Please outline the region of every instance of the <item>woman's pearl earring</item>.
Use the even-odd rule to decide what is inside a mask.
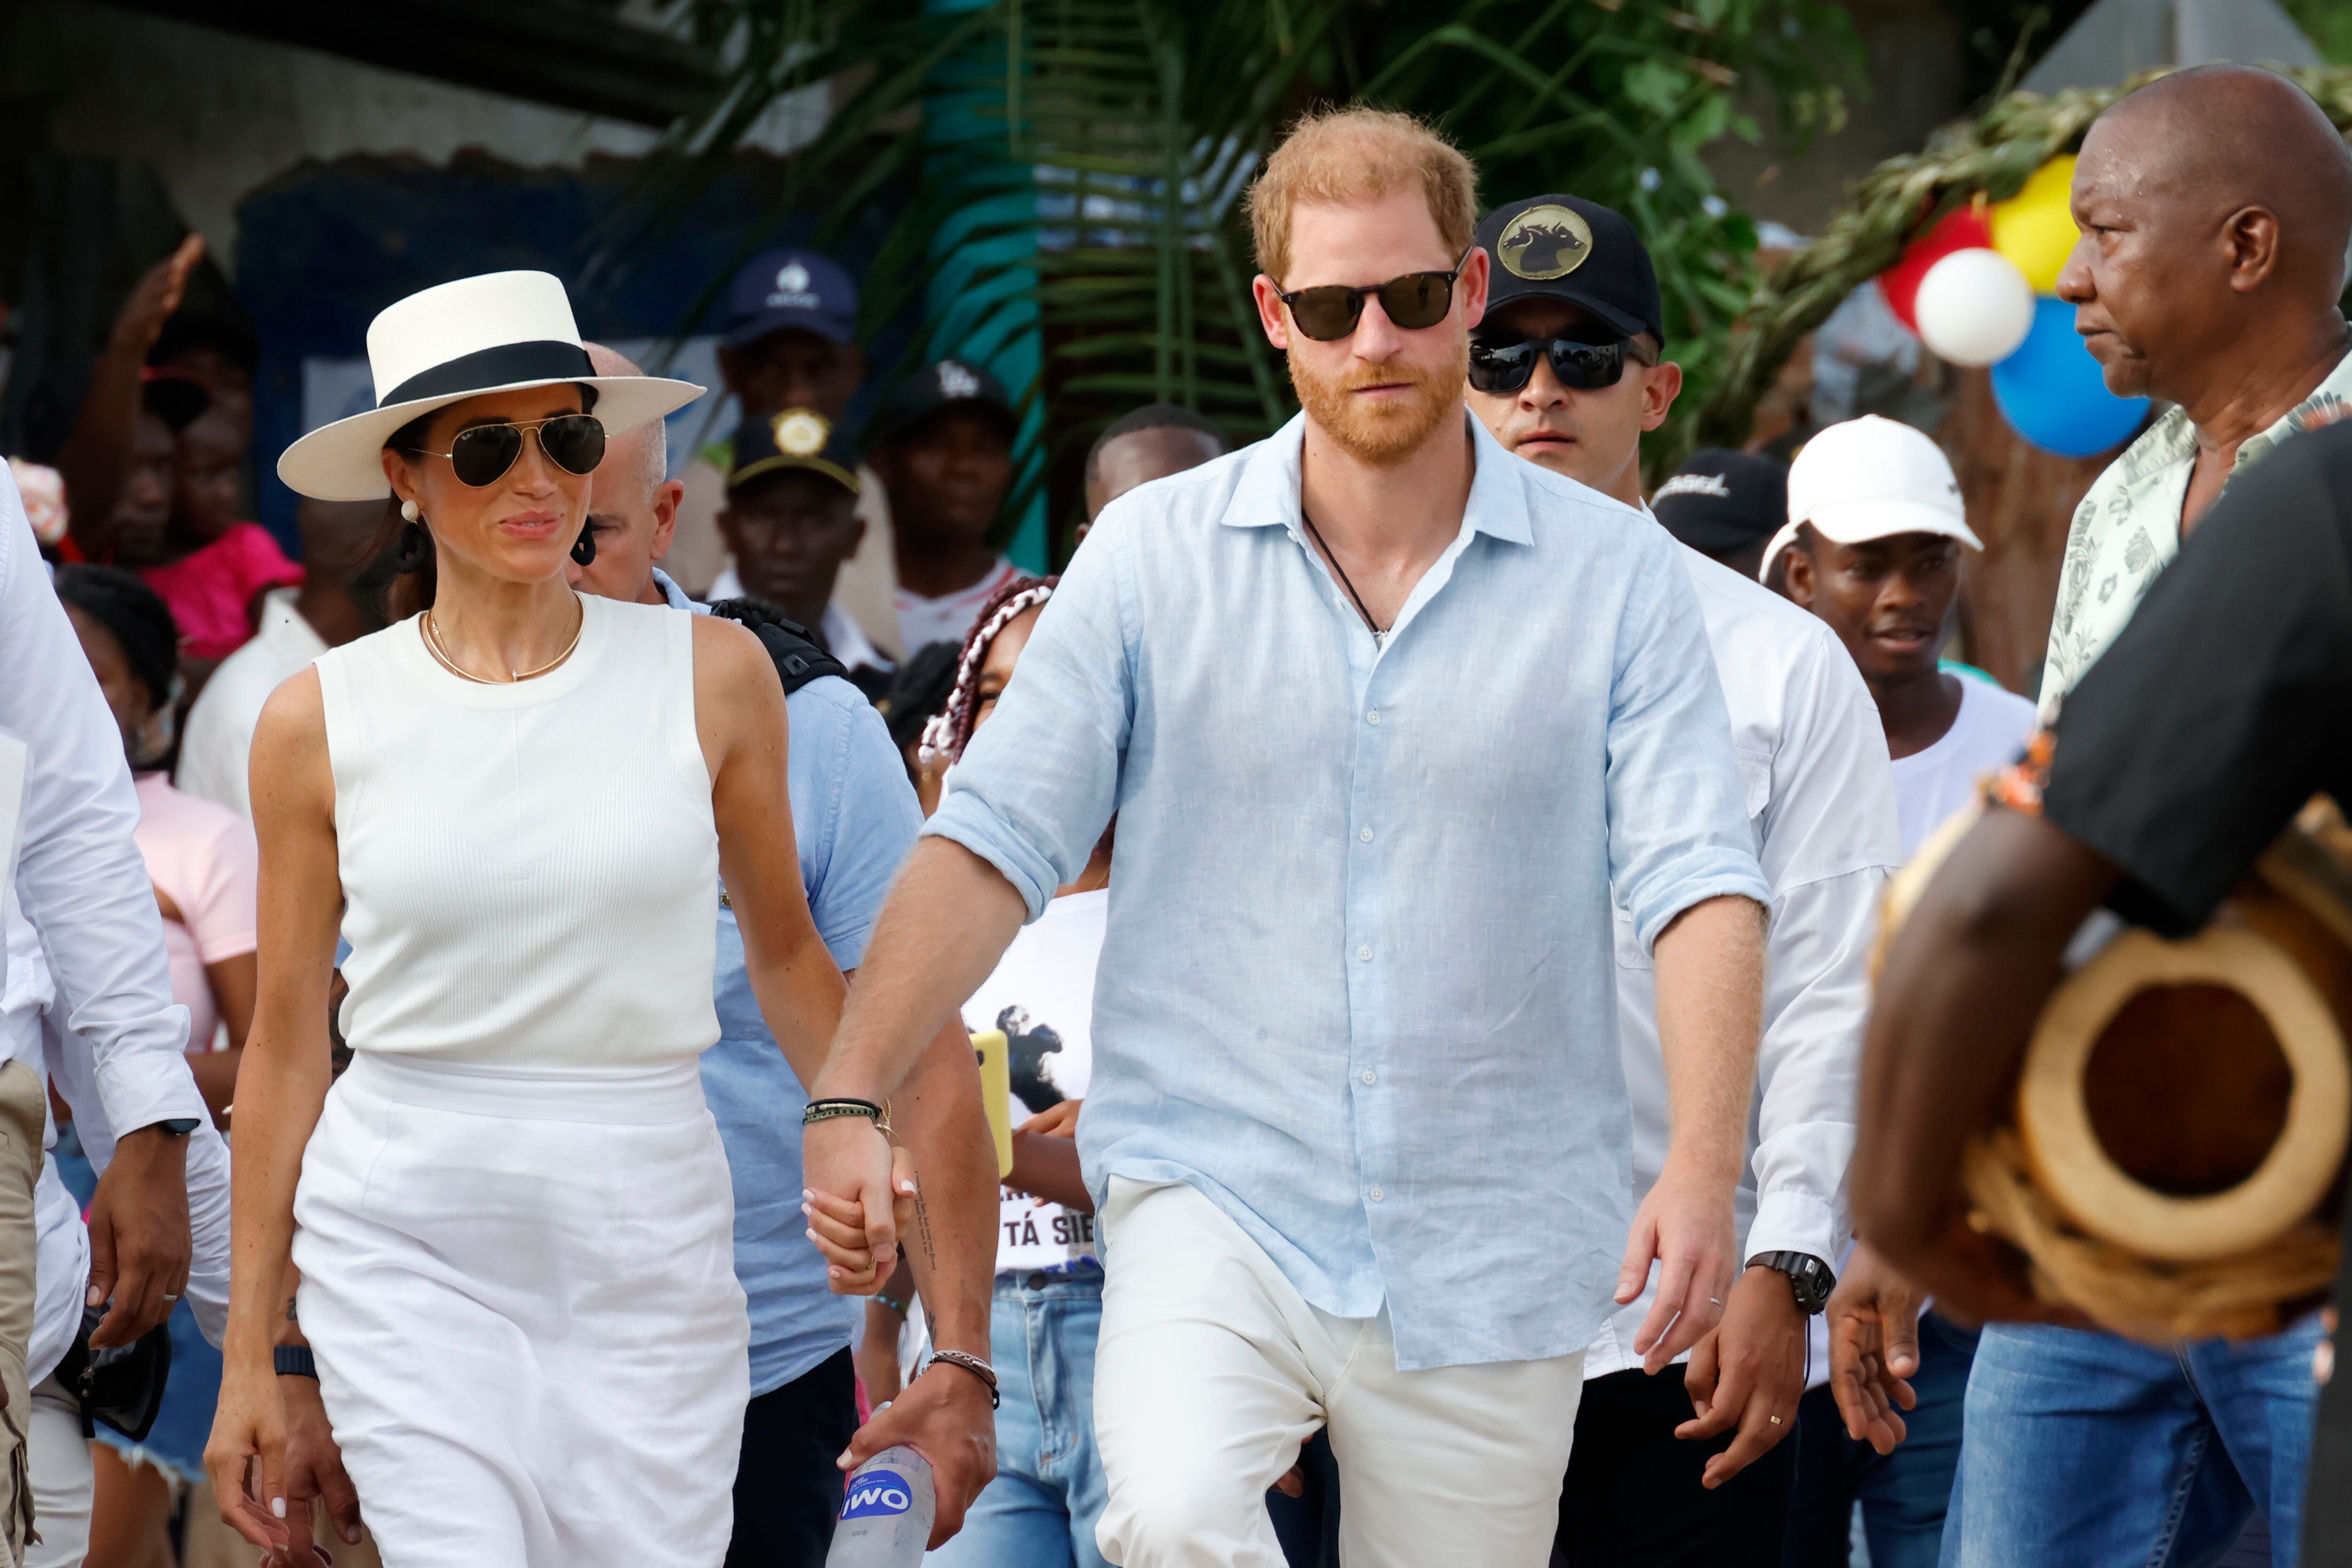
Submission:
[[[406,522],[415,523],[420,521],[420,510],[414,499],[402,501],[400,514]]]

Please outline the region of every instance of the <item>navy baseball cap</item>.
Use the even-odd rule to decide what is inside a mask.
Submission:
[[[908,433],[935,415],[958,406],[978,413],[998,427],[1009,442],[1017,435],[1018,418],[1006,393],[994,375],[972,363],[950,358],[924,367],[901,381],[874,421],[866,440],[869,446],[882,445]]]
[[[1770,536],[1786,522],[1789,464],[1769,456],[1712,447],[1693,452],[1660,487],[1651,500],[1652,510],[1670,534],[1685,544],[1709,555],[1738,550]]]
[[[1629,222],[1615,210],[1570,195],[1547,194],[1514,202],[1493,210],[1478,226],[1474,239],[1491,258],[1488,315],[1521,299],[1544,298],[1571,303],[1629,338],[1645,331],[1664,342],[1661,295],[1650,256]]]
[[[726,484],[730,493],[763,476],[791,468],[810,470],[833,480],[856,496],[861,489],[854,449],[843,430],[814,409],[787,409],[762,422],[749,423],[738,429],[732,439],[732,464]]]
[[[725,342],[740,347],[777,331],[793,329],[808,331],[839,344],[854,339],[858,305],[858,289],[845,269],[821,252],[803,247],[787,247],[764,253],[741,268],[731,285]]]

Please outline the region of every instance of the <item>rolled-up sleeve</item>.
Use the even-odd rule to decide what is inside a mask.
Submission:
[[[206,1109],[182,1053],[190,1026],[187,1011],[172,1001],[159,909],[133,837],[141,813],[117,727],[37,555],[14,482],[0,471],[0,725],[31,750],[16,888],[26,915],[41,938],[57,989],[56,1015],[95,1055],[96,1086],[115,1128],[128,1131],[178,1118],[207,1119]]]
[[[945,777],[942,801],[923,832],[950,838],[991,863],[1023,897],[1030,921],[1039,918],[1058,888],[1076,880],[1116,808],[1123,762],[1133,722],[1133,660],[1126,593],[1128,521],[1113,511],[1093,531],[1043,610],[1018,666],[989,721]]]
[[[1615,899],[1632,916],[1644,953],[1677,913],[1711,897],[1736,895],[1769,902],[1769,890],[1758,862],[1730,742],[1729,723],[1699,607],[1669,536],[1659,529],[1619,624],[1607,741],[1607,808],[1611,878]]]

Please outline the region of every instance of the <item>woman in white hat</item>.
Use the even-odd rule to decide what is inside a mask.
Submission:
[[[383,311],[367,337],[379,407],[305,436],[279,461],[289,486],[320,500],[398,497],[405,568],[433,567],[422,612],[324,656],[274,693],[255,732],[250,786],[261,849],[259,1000],[237,1094],[232,1304],[220,1405],[207,1459],[228,1521],[261,1547],[288,1548],[279,1375],[315,1375],[364,1515],[394,1568],[719,1564],[748,1383],[745,1303],[732,1268],[730,1173],[700,1091],[697,1058],[712,1041],[713,909],[723,870],[758,995],[776,1037],[823,1054],[844,990],[804,902],[785,790],[786,708],[769,656],[739,625],[572,593],[565,557],[593,550],[583,526],[604,435],[663,416],[702,390],[679,381],[594,375],[557,279],[513,271],[429,289]],[[354,1060],[330,1093],[326,1008],[339,924],[351,944],[341,1018]],[[307,1352],[272,1350],[290,1244]]]

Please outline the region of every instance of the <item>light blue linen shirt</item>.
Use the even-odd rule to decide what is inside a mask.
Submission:
[[[751,1320],[751,1389],[756,1396],[793,1382],[847,1346],[863,1315],[863,1300],[834,1294],[802,1213],[801,1115],[807,1095],[762,1018],[747,976],[741,936],[732,909],[719,907],[713,994],[721,1037],[700,1058],[703,1088],[727,1152],[735,1195],[735,1262]],[[917,837],[921,815],[902,761],[880,717],[853,685],[827,676],[788,694],[788,786],[801,872],[814,923],[836,964],[846,971],[858,966],[886,893]],[[674,607],[704,611],[656,570],[656,581]]]
[[[1505,452],[1473,419],[1475,473],[1461,533],[1414,588],[1382,649],[1302,534],[1299,499],[1303,419],[1246,450],[1131,492],[1105,511],[1046,607],[998,710],[947,778],[945,800],[924,831],[953,838],[996,866],[1037,914],[1077,872],[1116,808],[1118,828],[1093,1024],[1095,1066],[1079,1148],[1098,1204],[1111,1177],[1191,1184],[1234,1218],[1315,1308],[1354,1319],[1390,1310],[1401,1369],[1552,1357],[1584,1347],[1608,1312],[1631,1213],[1629,1113],[1617,1040],[1612,895],[1632,913],[1643,951],[1678,911],[1717,894],[1767,900],[1702,616],[1673,539],[1631,510]]]

